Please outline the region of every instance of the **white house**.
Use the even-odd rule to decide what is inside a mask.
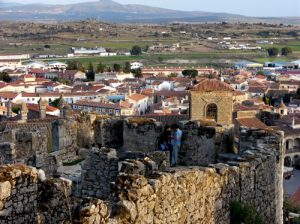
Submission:
[[[132,70],[137,69],[143,69],[144,67],[144,65],[142,63],[138,62],[135,62],[131,63],[131,68]]]
[[[248,81],[246,80],[236,79],[238,80],[232,80],[230,81],[230,85],[231,85],[233,89],[241,91],[246,90],[248,87]]]
[[[68,65],[65,63],[54,61],[50,62],[48,62],[48,65],[49,69],[66,69]]]
[[[172,86],[170,82],[166,81],[155,81],[149,84],[146,84],[146,88],[149,89],[153,89],[157,91],[166,90],[171,90],[172,88]]]
[[[147,111],[149,104],[148,106],[148,101],[149,97],[145,95],[134,93],[127,97],[127,102],[131,104],[132,104],[132,108],[136,111],[136,114],[141,115],[145,114],[146,110]]]
[[[31,62],[27,64],[26,65],[27,69],[45,69],[49,66],[45,63],[40,61],[34,61],[32,62]]]

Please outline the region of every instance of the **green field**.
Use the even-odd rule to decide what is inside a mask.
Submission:
[[[300,52],[300,41],[289,41],[285,43],[281,43],[272,45],[261,45],[263,48],[267,49],[273,47],[277,47],[275,48],[281,49],[285,47],[289,47],[295,52]]]
[[[181,66],[185,67],[202,66],[219,66],[225,60],[232,64],[236,61],[241,60],[250,60],[258,56],[265,57],[266,54],[263,52],[245,52],[241,53],[233,52],[198,52],[194,53],[180,53],[150,54],[146,53],[139,56],[122,56],[100,57],[85,57],[62,59],[48,59],[44,61],[52,61],[56,60],[66,62],[69,60],[74,60],[82,62],[86,67],[90,62],[95,66],[101,62],[102,63],[107,65],[111,65],[115,63],[123,64],[127,61],[139,61],[143,62],[147,66],[168,66]],[[176,61],[178,60],[178,62],[169,62],[173,60]],[[187,61],[184,63],[180,61]]]

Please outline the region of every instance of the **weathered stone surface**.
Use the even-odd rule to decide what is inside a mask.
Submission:
[[[23,165],[9,165],[0,167],[0,199],[2,206],[0,206],[0,224],[15,223],[35,223],[35,215],[37,211],[37,169],[29,168]]]
[[[9,197],[11,193],[11,185],[9,181],[3,181],[5,182],[0,182],[0,200],[3,200]]]
[[[93,148],[88,155],[87,159],[84,163],[82,171],[81,184],[81,195],[84,197],[94,197],[102,199],[107,199],[110,194],[110,186],[111,182],[115,181],[118,174],[118,158],[115,149],[109,149],[102,147],[101,149],[97,148]]]
[[[151,122],[143,123],[137,123],[131,122],[130,119],[129,119],[124,121],[123,133],[123,137],[124,141],[123,148],[129,151],[143,152],[147,153],[156,151],[158,148],[158,139],[162,131],[162,128],[161,124],[152,119]]]

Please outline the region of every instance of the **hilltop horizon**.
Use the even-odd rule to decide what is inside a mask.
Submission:
[[[62,3],[61,1],[57,0],[46,0],[42,3],[37,0],[7,0],[3,1],[0,1],[0,6],[7,5],[10,7],[32,4],[45,5],[59,5],[63,6],[84,3],[111,3],[118,4],[123,6],[134,5],[142,5],[146,7],[151,7],[174,10],[178,11],[193,12],[199,11],[200,12],[223,13],[234,14],[253,17],[300,17],[300,2],[296,2],[292,0],[287,0],[284,5],[283,3],[277,0],[268,0],[263,2],[256,0],[249,2],[243,2],[236,0],[232,0],[226,1],[226,5],[218,0],[202,1],[200,5],[196,0],[187,0],[183,3],[182,1],[172,1],[172,5],[168,1],[148,0],[67,0]],[[253,7],[258,4],[262,7]],[[285,7],[288,5],[293,5],[293,7]],[[271,4],[272,8],[267,9]]]
[[[211,12],[204,10],[199,10],[195,7],[192,11],[170,9],[154,6],[150,6],[139,4],[121,4],[120,1],[131,1],[129,0],[100,0],[96,1],[88,0],[68,0],[71,1],[80,1],[79,3],[67,4],[46,4],[50,2],[54,3],[56,1],[51,1],[47,0],[42,3],[33,3],[37,0],[29,0],[23,1],[17,0],[13,0],[10,2],[0,2],[0,20],[21,21],[72,21],[90,19],[95,19],[106,22],[127,23],[143,23],[162,24],[178,22],[185,23],[217,23],[224,22],[235,23],[239,22],[244,23],[264,23],[277,24],[300,25],[300,15],[297,17],[276,17],[246,16],[241,13]],[[186,0],[190,2],[195,0]],[[237,0],[229,0],[233,2]]]

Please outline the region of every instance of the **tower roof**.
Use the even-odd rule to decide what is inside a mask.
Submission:
[[[224,82],[220,81],[216,79],[205,79],[196,85],[190,90],[195,91],[202,91],[206,92],[217,91],[234,91],[234,89],[228,84]]]

